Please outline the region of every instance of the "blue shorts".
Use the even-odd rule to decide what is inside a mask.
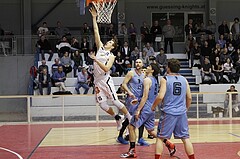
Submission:
[[[130,124],[137,128],[138,128],[143,125],[144,125],[144,127],[148,130],[154,130],[155,114],[156,113],[152,111],[150,107],[148,111],[148,108],[147,110],[143,108],[143,110],[142,110],[138,120],[136,121],[137,120],[133,117],[135,116],[133,116],[131,121]]]
[[[126,100],[126,108],[127,108],[129,113],[131,114],[129,115],[134,115],[135,112],[138,107],[138,106],[140,102],[136,103],[138,104],[132,105],[131,102],[133,99],[129,97],[127,97]]]
[[[184,139],[189,138],[189,130],[188,123],[187,114],[185,113],[181,115],[173,115],[167,114],[163,112],[161,112],[161,115],[159,121],[157,132],[157,137],[161,138],[165,138],[170,139],[172,135],[172,133],[174,134],[174,138],[177,139]]]

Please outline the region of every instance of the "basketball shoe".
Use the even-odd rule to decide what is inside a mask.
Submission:
[[[137,145],[142,146],[149,146],[149,142],[148,144],[143,138],[140,138],[138,141]]]
[[[122,127],[122,123],[124,119],[124,116],[122,115],[117,115],[117,117],[115,117],[115,118],[117,125],[117,130],[120,131]]]
[[[130,150],[126,153],[120,155],[122,156],[119,157],[124,158],[136,158],[137,156],[135,150],[135,148],[131,148],[133,149],[128,149]]]
[[[129,143],[128,141],[124,140],[124,138],[122,137],[117,137],[116,141],[122,144],[126,144],[125,145]]]
[[[166,139],[165,139],[162,141],[166,144],[165,145],[168,149],[171,157],[172,156],[174,155],[176,151],[175,144]]]

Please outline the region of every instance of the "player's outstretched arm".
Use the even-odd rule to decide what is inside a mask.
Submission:
[[[156,98],[153,104],[151,109],[152,109],[153,112],[158,105],[159,104],[161,103],[165,95],[166,91],[166,81],[163,77],[160,82],[160,90],[157,97]]]
[[[93,24],[94,35],[95,41],[97,48],[98,49],[103,46],[103,45],[100,39],[99,31],[96,19],[97,17],[97,12],[95,8],[93,7],[92,6],[89,10],[89,12],[90,12],[92,16]]]

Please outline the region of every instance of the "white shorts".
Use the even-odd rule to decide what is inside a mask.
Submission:
[[[114,100],[118,100],[118,99],[115,88],[113,81],[111,76],[110,76],[105,79],[100,80],[96,82],[95,83],[95,89],[96,101],[99,103],[105,102],[108,100],[106,99],[111,99],[112,101]]]

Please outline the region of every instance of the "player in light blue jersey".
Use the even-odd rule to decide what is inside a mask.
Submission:
[[[155,153],[155,159],[161,159],[161,155],[163,151],[163,143],[167,144],[166,143],[166,139],[170,139],[173,133],[175,139],[181,139],[184,145],[186,153],[189,159],[195,159],[193,147],[189,137],[187,113],[186,113],[190,106],[192,101],[190,88],[188,83],[186,79],[177,72],[180,70],[180,63],[176,58],[168,60],[167,76],[163,77],[160,82],[160,90],[158,96],[153,104],[152,109],[154,111],[157,105],[161,103],[161,115],[159,121],[157,132],[156,148]]]
[[[143,93],[143,81],[145,77],[145,74],[143,73],[142,72],[143,63],[141,59],[137,59],[135,62],[135,69],[132,70],[127,73],[122,84],[122,88],[124,89],[127,94],[127,96],[125,104],[130,114],[130,115],[134,115],[135,110],[136,111],[138,104],[140,101],[142,97]],[[123,122],[122,127],[122,128],[119,132],[118,139],[117,137],[117,142],[124,144],[128,144],[127,140],[129,140],[129,134],[124,140],[123,135],[123,134],[127,127],[129,123],[128,119],[127,119]],[[149,144],[142,138],[144,129],[144,125],[143,125],[139,127],[138,144],[138,145],[143,146],[149,146]],[[135,100],[135,104],[134,102],[131,102]]]
[[[147,67],[146,72],[147,77],[144,80],[143,86],[144,90],[143,91],[143,95],[139,105],[138,105],[137,109],[134,114],[134,116],[130,122],[129,128],[130,142],[130,147],[128,152],[120,155],[123,158],[136,158],[137,156],[135,150],[135,145],[136,137],[135,128],[139,128],[142,125],[144,125],[149,134],[154,135],[152,136],[156,137],[156,133],[154,130],[155,112],[151,111],[151,107],[158,93],[158,89],[159,87],[157,79],[159,71],[159,68],[157,64],[153,63],[152,63]]]

